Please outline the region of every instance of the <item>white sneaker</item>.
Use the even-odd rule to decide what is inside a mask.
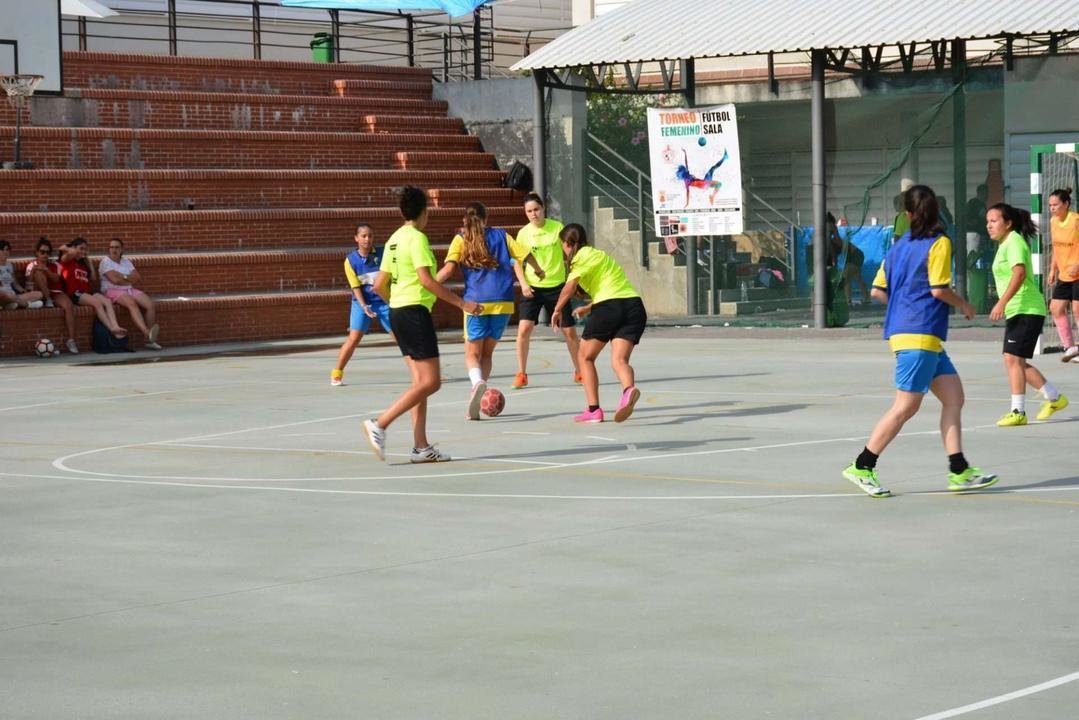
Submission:
[[[148,341],[147,345],[148,347],[152,344],[156,344],[158,339],[159,331],[159,325],[156,323],[149,328],[149,332],[147,337]]]
[[[410,463],[422,463],[443,462],[450,461],[451,457],[447,454],[443,453],[432,445],[430,445],[425,448],[419,449],[413,449],[410,456]]]
[[[486,383],[482,380],[472,387],[467,411],[466,418],[470,420],[480,420],[480,411],[482,398],[487,389]]]
[[[73,337],[67,340],[66,346],[69,353],[74,354],[79,354],[79,349],[76,342]]]
[[[376,456],[380,460],[385,461],[385,430],[380,428],[374,420],[365,420],[363,423],[363,428],[368,441]]]
[[[27,309],[41,309],[44,305],[43,301],[39,300],[30,301],[27,305]]]
[[[1061,361],[1066,363],[1071,361],[1077,357],[1079,357],[1079,346],[1072,345],[1066,349],[1062,356]]]
[[[145,344],[145,348],[150,350],[159,351],[163,349],[162,345],[152,341],[150,341]]]

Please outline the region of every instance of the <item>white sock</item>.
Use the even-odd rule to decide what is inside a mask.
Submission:
[[[470,380],[473,387],[482,381],[483,381],[481,369],[477,367],[468,369],[468,375]]]
[[[1054,387],[1050,381],[1046,380],[1040,391],[1048,401],[1053,402],[1059,399],[1060,394],[1058,390]]]
[[[1025,414],[1025,394],[1012,394],[1011,399],[1012,409]]]

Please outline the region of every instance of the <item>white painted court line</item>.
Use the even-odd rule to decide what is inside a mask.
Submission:
[[[1079,680],[1079,671],[1049,681],[960,707],[921,717],[915,720],[943,720],[1014,700],[1063,685],[1074,681]]]

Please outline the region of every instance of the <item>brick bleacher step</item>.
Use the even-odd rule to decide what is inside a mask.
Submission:
[[[298,248],[319,248],[339,242],[341,247],[349,248],[358,221],[372,224],[377,242],[384,242],[401,224],[401,215],[395,206],[365,208],[353,207],[293,209],[162,211],[18,212],[0,212],[0,222],[5,238],[12,243],[14,257],[27,257],[38,237],[47,235],[56,246],[80,235],[89,239],[91,252],[101,252],[110,237],[121,237],[129,254],[139,254],[276,249],[284,246]],[[431,207],[426,231],[433,244],[448,242],[461,225],[463,208]],[[511,205],[488,205],[489,223],[516,231],[526,222],[520,204],[516,202]]]
[[[344,338],[347,329],[350,292],[342,289],[163,297],[156,299],[157,321],[161,329],[159,342],[168,347],[211,343],[332,336]],[[62,311],[58,308],[34,310],[4,311],[4,331],[0,336],[0,357],[31,356],[36,339],[46,337],[57,342],[66,336]],[[77,340],[83,352],[90,353],[93,310],[88,307],[75,308]],[[435,326],[440,329],[460,328],[461,314],[457,308],[445,302],[436,302],[433,311]],[[146,341],[134,328],[126,311],[118,307],[118,321],[129,329],[132,348],[140,349]],[[460,293],[460,286],[451,283],[451,288]],[[382,332],[375,323],[371,332]],[[101,359],[117,359],[110,355]]]
[[[464,185],[479,188],[499,189],[503,174],[497,170],[465,170],[449,169],[299,170],[231,169],[169,170],[32,170],[0,174],[0,212],[25,211],[164,210],[182,209],[372,207],[392,206],[396,201],[395,188],[408,184],[423,188]]]
[[[389,92],[354,97],[195,92],[65,87],[63,96],[55,97],[40,95],[33,99],[30,123],[37,126],[171,128],[256,130],[315,130],[350,131],[366,128],[366,116],[382,116],[412,118],[414,126],[428,132],[463,132],[461,120],[447,118],[448,103],[427,98],[395,97]],[[0,124],[15,124],[15,110],[7,103],[0,103]]]
[[[336,64],[292,61],[152,55],[78,51],[64,51],[63,56],[63,77],[65,86],[89,88],[118,88],[144,90],[194,91],[222,93],[248,93],[278,95],[303,95],[324,96],[334,94],[334,82],[340,80],[398,83],[408,86],[426,86],[429,97],[433,74],[429,69],[394,66],[373,66],[342,63]]]
[[[370,132],[448,132],[467,133],[462,119],[457,117],[450,117],[440,118],[411,115],[370,114],[361,118],[361,129]]]
[[[331,85],[333,94],[342,97],[347,97],[370,94],[374,92],[387,92],[404,97],[425,98],[430,98],[432,93],[432,85],[425,83],[360,79],[339,79],[333,81]]]
[[[388,169],[401,167],[400,148],[407,147],[435,153],[450,153],[441,162],[451,167],[490,168],[494,157],[481,152],[480,142],[475,136],[459,134],[341,132],[300,132],[217,130],[27,127],[22,130],[22,156],[32,159],[37,169],[258,169]],[[15,127],[0,127],[0,148],[15,136]]]
[[[463,152],[439,152],[404,151],[395,153],[396,164],[403,169],[414,168],[419,169],[440,166],[456,169],[464,167],[473,168],[487,167],[492,168],[497,168],[497,162],[493,153]]]

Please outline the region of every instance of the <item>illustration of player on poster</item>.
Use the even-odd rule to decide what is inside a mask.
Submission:
[[[743,229],[740,158],[735,105],[727,104],[706,108],[652,108],[648,110],[648,137],[656,232],[659,237],[741,233]]]

